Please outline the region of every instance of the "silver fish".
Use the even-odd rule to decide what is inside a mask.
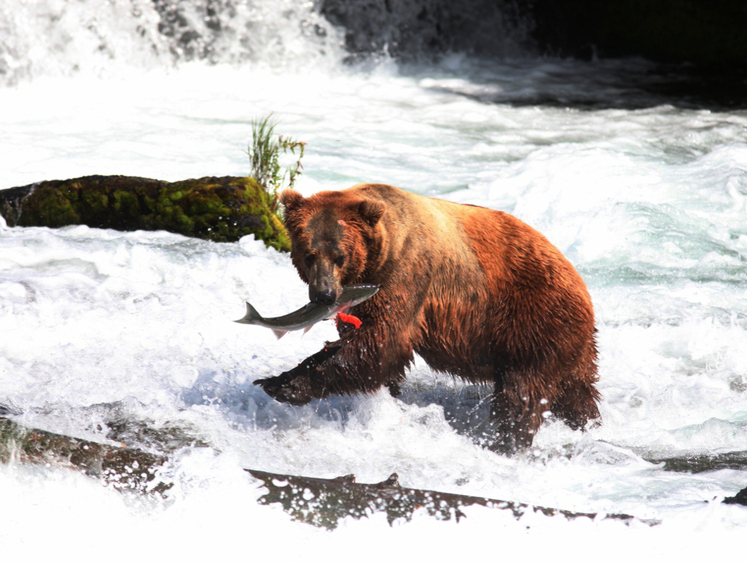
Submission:
[[[310,329],[313,325],[322,320],[333,318],[339,313],[344,312],[350,308],[365,301],[377,293],[380,289],[375,285],[352,285],[344,287],[341,295],[336,302],[330,305],[319,304],[310,302],[301,308],[287,315],[270,318],[263,318],[249,302],[246,303],[247,309],[246,315],[241,319],[234,322],[257,325],[271,329],[278,339],[285,335],[289,331],[304,329],[304,333]]]

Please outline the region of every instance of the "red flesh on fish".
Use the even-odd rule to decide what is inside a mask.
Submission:
[[[360,319],[353,315],[350,315],[343,312],[339,312],[335,320],[351,324],[357,329],[361,326],[362,323]]]

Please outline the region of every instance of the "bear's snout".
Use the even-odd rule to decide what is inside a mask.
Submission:
[[[334,290],[330,288],[318,290],[310,290],[310,301],[318,304],[329,305],[333,304],[337,300],[337,296]]]
[[[315,260],[309,270],[309,298],[312,303],[327,305],[332,305],[342,293],[342,287],[334,266],[329,259],[323,257]]]

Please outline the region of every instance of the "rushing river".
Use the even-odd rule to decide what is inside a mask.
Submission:
[[[389,183],[422,194],[508,211],[542,232],[575,264],[587,283],[595,305],[600,349],[601,425],[582,434],[551,420],[540,431],[530,451],[508,459],[482,448],[472,435],[488,391],[433,373],[418,359],[398,400],[386,394],[315,401],[301,408],[273,402],[251,382],[292,367],[335,335],[331,322],[276,340],[270,331],[231,322],[243,315],[246,299],[267,315],[283,314],[305,303],[307,293],[287,257],[248,237],[234,244],[218,244],[161,232],[127,232],[78,228],[8,228],[0,218],[0,403],[12,409],[19,424],[111,444],[113,427],[131,426],[128,445],[172,452],[173,459],[160,477],[173,485],[164,499],[122,494],[83,474],[53,467],[0,464],[0,549],[30,560],[39,555],[70,552],[82,559],[225,556],[325,559],[359,556],[359,552],[452,556],[565,552],[625,559],[643,554],[713,555],[745,544],[747,508],[720,503],[747,485],[745,466],[694,472],[666,470],[665,458],[747,452],[747,114],[662,94],[644,61],[581,62],[517,57],[489,63],[455,55],[427,64],[400,65],[385,56],[346,64],[340,34],[304,3],[290,14],[268,2],[240,3],[236,17],[264,23],[241,52],[225,37],[212,60],[178,61],[158,37],[156,15],[148,2],[51,1],[0,7],[0,27],[10,34],[0,51],[5,82],[0,88],[0,188],[93,174],[120,174],[164,179],[247,174],[252,119],[274,113],[278,132],[308,143],[299,190],[341,189],[362,181]],[[438,521],[423,515],[390,527],[383,516],[344,521],[333,533],[293,521],[279,508],[257,505],[263,489],[243,468],[325,477],[354,473],[360,482],[378,482],[397,471],[402,485],[588,512],[628,513],[659,526],[532,515],[518,520],[504,512],[474,507],[460,523]]]

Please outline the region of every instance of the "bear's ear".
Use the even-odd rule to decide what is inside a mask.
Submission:
[[[292,212],[300,206],[304,200],[304,198],[299,192],[292,189],[285,189],[280,196],[280,201],[286,209],[286,212]]]
[[[360,215],[367,224],[372,227],[376,225],[381,218],[386,209],[386,205],[381,202],[367,199],[363,199],[358,205],[358,209],[357,210]]]

